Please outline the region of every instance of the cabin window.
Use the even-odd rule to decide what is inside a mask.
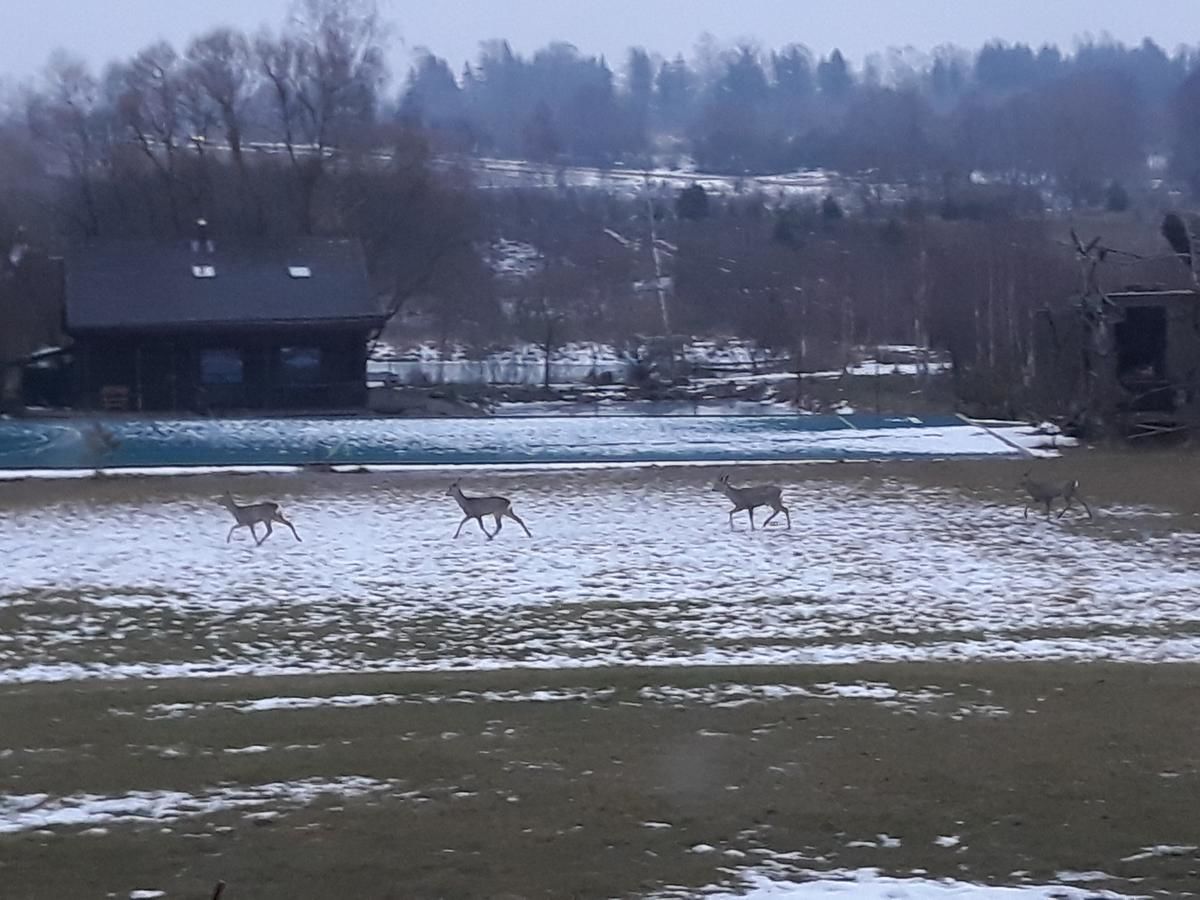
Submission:
[[[279,354],[281,375],[285,382],[293,384],[311,384],[321,381],[321,351],[315,347],[289,346],[280,348]]]
[[[200,357],[201,381],[207,385],[234,385],[243,383],[243,358],[241,352],[233,349],[220,348],[203,350]]]

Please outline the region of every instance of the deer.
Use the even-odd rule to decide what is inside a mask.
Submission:
[[[1094,518],[1091,509],[1079,492],[1079,480],[1053,481],[1034,480],[1027,470],[1022,477],[1020,485],[1030,497],[1025,504],[1023,517],[1027,518],[1031,505],[1044,505],[1046,519],[1049,519],[1053,502],[1061,496],[1066,502],[1056,518],[1061,518],[1072,507],[1073,501],[1078,500],[1087,513],[1089,519]]]
[[[234,517],[235,523],[227,534],[227,544],[231,539],[234,531],[242,527],[248,527],[258,547],[272,534],[272,522],[286,525],[292,532],[297,541],[302,541],[292,523],[283,516],[277,503],[267,501],[254,504],[242,505],[236,503],[230,492],[226,491],[216,502],[228,510]],[[266,525],[266,532],[260,540],[254,527],[260,523]]]
[[[775,485],[760,485],[736,488],[730,484],[728,473],[719,477],[712,487],[713,492],[723,493],[734,505],[729,514],[730,529],[734,530],[734,514],[743,510],[748,512],[751,530],[754,530],[754,509],[761,506],[770,506],[774,511],[763,524],[764,529],[781,512],[785,515],[788,530],[791,526],[789,509],[782,503],[782,489]]]
[[[454,497],[464,515],[454,535],[455,540],[459,537],[463,526],[471,519],[475,519],[490,542],[502,530],[502,518],[507,517],[513,519],[522,527],[528,537],[533,537],[523,520],[512,510],[511,501],[505,497],[493,496],[479,496],[473,497],[465,495],[461,489],[460,480],[456,480],[447,488],[446,495]],[[489,533],[483,522],[484,516],[493,516],[495,523],[495,532]]]

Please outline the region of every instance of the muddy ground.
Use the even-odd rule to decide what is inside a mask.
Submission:
[[[383,791],[348,800],[334,796],[258,819],[234,811],[154,824],[109,824],[103,834],[70,829],[34,830],[0,837],[0,878],[6,898],[126,897],[134,889],[161,889],[171,897],[201,898],[222,878],[230,900],[303,897],[612,897],[645,895],[668,885],[699,886],[730,879],[729,870],[767,863],[785,853],[788,866],[817,869],[871,867],[977,881],[1052,882],[1063,871],[1104,873],[1087,886],[1172,897],[1197,896],[1200,860],[1194,852],[1124,861],[1150,846],[1195,843],[1200,781],[1196,666],[977,664],[694,670],[604,670],[563,673],[480,673],[142,684],[73,684],[4,688],[0,695],[5,746],[16,750],[0,760],[0,776],[11,791],[67,796],[81,791],[110,796],[149,786],[191,793],[225,782],[256,785],[318,776],[357,775],[388,783]],[[392,706],[247,712],[220,708],[146,721],[146,706],[278,695],[395,694],[413,697],[468,691],[605,690],[590,699],[543,701],[406,702]],[[899,700],[791,696],[719,705],[703,698],[650,700],[642,687],[702,688],[719,683],[813,686],[865,682],[894,687]],[[223,752],[248,746],[269,748],[253,754]],[[882,833],[900,846],[876,846]]]

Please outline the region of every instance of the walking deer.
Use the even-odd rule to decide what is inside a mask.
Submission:
[[[1073,501],[1078,500],[1087,513],[1089,519],[1094,518],[1091,509],[1079,492],[1079,480],[1055,481],[1044,481],[1032,479],[1027,471],[1023,476],[1020,483],[1029,496],[1025,504],[1023,517],[1027,518],[1030,507],[1034,505],[1044,505],[1045,517],[1049,519],[1053,502],[1061,496],[1066,502],[1056,518],[1061,518],[1072,507]]]
[[[227,544],[231,539],[233,534],[238,528],[245,527],[250,530],[257,546],[262,544],[272,533],[272,522],[286,525],[292,532],[298,542],[301,540],[292,523],[283,516],[277,503],[271,502],[262,502],[254,504],[240,505],[235,502],[230,492],[226,491],[216,502],[227,509],[234,517],[235,523],[227,534]],[[266,525],[266,531],[262,538],[258,538],[255,528],[260,523]]]
[[[711,490],[724,494],[734,505],[729,514],[730,529],[734,529],[733,517],[735,513],[744,510],[748,512],[751,530],[754,530],[754,509],[761,506],[770,506],[774,511],[763,524],[764,529],[781,511],[785,515],[788,530],[791,526],[789,509],[782,503],[782,489],[775,485],[761,485],[736,488],[729,483],[729,475],[720,475]]]
[[[528,536],[533,537],[525,524],[513,511],[510,499],[497,496],[482,496],[472,497],[465,495],[461,489],[459,480],[455,480],[447,489],[446,494],[453,497],[465,514],[454,535],[455,540],[459,537],[462,528],[470,519],[475,519],[488,540],[492,540],[501,530],[503,517],[511,518],[519,524]],[[489,533],[483,523],[484,516],[493,516],[495,523],[495,532]]]

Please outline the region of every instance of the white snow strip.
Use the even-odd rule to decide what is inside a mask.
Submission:
[[[913,704],[928,703],[948,695],[934,691],[902,692],[885,684],[864,682],[856,684],[821,683],[807,687],[783,684],[752,685],[727,683],[710,685],[703,688],[684,688],[672,686],[649,686],[639,689],[639,697],[646,700],[675,703],[700,703],[721,707],[732,707],[752,703],[798,697],[822,699],[848,698]]]
[[[297,807],[307,805],[324,795],[352,798],[392,789],[396,784],[359,776],[348,776],[332,779],[313,779],[217,789],[198,795],[175,791],[135,791],[119,796],[105,796],[82,794],[56,798],[45,794],[0,794],[0,834],[59,827],[82,828],[113,824],[159,823],[210,815],[231,810],[252,810],[267,806]]]
[[[1200,848],[1196,845],[1176,845],[1162,844],[1142,848],[1138,853],[1122,858],[1121,862],[1128,862],[1139,861],[1152,858],[1184,856],[1196,853]]]
[[[270,697],[253,700],[163,704],[157,704],[147,708],[146,713],[150,718],[174,718],[214,710],[227,710],[246,714],[262,712],[307,710],[325,708],[355,708],[409,704],[474,703],[504,702],[508,703],[590,701],[610,699],[616,691],[609,689],[568,691],[547,689],[529,692],[513,691],[461,691],[451,695],[429,694],[349,694],[325,696],[310,696]],[[226,749],[227,753],[266,752],[268,747],[248,747],[239,749]],[[119,715],[125,711],[113,711]]]
[[[707,900],[807,900],[811,898],[844,897],[859,900],[1010,900],[1117,900],[1139,896],[1057,885],[1031,885],[993,886],[948,879],[884,876],[875,868],[826,872],[808,871],[794,877],[804,880],[779,880],[753,871],[742,876],[742,886],[732,891],[711,887],[697,891],[672,887],[654,896],[658,900],[674,900],[678,898],[703,898]]]
[[[0,469],[0,481],[35,479],[76,479],[100,477],[169,477],[211,475],[293,474],[304,470],[302,466],[263,465],[259,466],[234,465],[226,466],[198,465],[194,466],[162,466],[105,468],[101,470],[93,469]]]

